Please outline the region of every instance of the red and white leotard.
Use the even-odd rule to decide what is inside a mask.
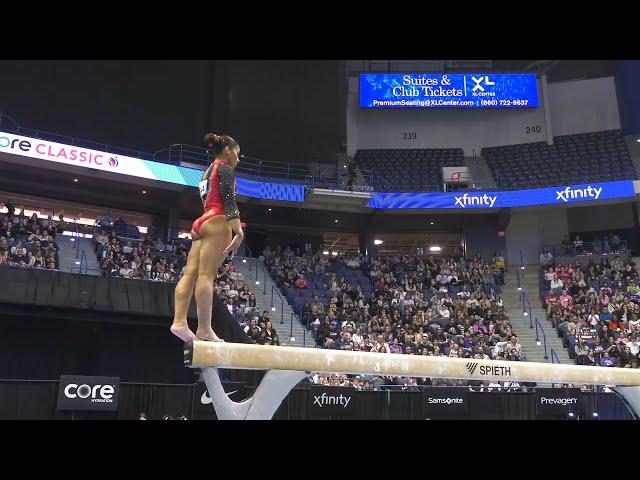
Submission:
[[[231,220],[239,217],[239,212],[235,198],[235,184],[234,171],[225,161],[219,160],[215,160],[212,165],[204,174],[199,184],[199,190],[204,209],[204,214],[193,222],[192,229],[198,235],[200,228],[204,222],[218,215],[226,215],[227,220]]]

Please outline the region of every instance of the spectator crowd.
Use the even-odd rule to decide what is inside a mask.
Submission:
[[[563,339],[563,343],[569,350],[569,355],[580,365],[631,368],[638,368],[640,357],[640,278],[633,261],[629,257],[626,261],[616,253],[610,261],[609,256],[603,256],[598,263],[593,260],[563,264],[555,262],[552,255],[545,251],[540,257],[540,291],[547,318]]]
[[[0,265],[34,268],[52,270],[58,270],[58,248],[55,242],[56,235],[64,230],[65,222],[64,217],[61,213],[56,222],[50,214],[47,219],[39,218],[34,212],[29,218],[25,214],[25,208],[22,206],[20,213],[16,213],[16,208],[9,199],[3,206],[8,210],[6,214],[0,212]]]
[[[264,252],[265,262],[278,286],[286,293],[289,289],[304,290],[312,282],[328,293],[328,302],[315,295],[301,307],[299,314],[319,347],[354,351],[480,359],[522,360],[524,355],[517,336],[513,330],[500,295],[500,285],[504,284],[505,259],[498,253],[488,262],[478,254],[470,260],[430,256],[395,256],[383,259],[357,255],[324,255],[320,252],[312,253],[308,247],[305,252],[277,247],[272,250],[268,246]],[[374,379],[356,381],[352,376],[344,376],[318,377],[318,383],[341,384],[350,383],[359,389],[374,385]],[[436,379],[386,378],[410,386],[435,383]],[[369,284],[350,282],[341,274],[349,270],[360,272]]]

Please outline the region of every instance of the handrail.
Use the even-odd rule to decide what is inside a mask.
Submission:
[[[75,243],[76,255],[76,261],[79,257],[79,228],[77,222],[77,221],[74,217],[74,221],[76,233]]]
[[[536,316],[535,320],[536,334],[536,342],[539,342],[538,329],[539,328],[542,333],[544,345],[545,354],[543,358],[548,359],[547,350],[547,344],[546,335],[543,327],[540,323]]]
[[[249,257],[251,260],[254,256],[252,251],[249,247],[246,242],[246,239],[243,240],[245,249],[249,252]],[[251,273],[253,266],[253,262],[249,261],[249,270]],[[246,263],[246,259],[242,259],[244,260],[242,261]]]
[[[271,298],[271,308],[273,312],[275,310],[274,303],[274,291],[277,293],[280,298],[281,302],[281,320],[280,324],[284,324],[284,300],[281,293],[279,291],[276,286],[277,285],[272,285]]]
[[[587,252],[595,254],[607,255],[606,254],[631,253],[628,247],[628,243],[626,239],[620,239],[620,244],[615,248],[612,247],[610,241],[606,241],[604,239],[598,241],[598,250],[594,249],[594,241],[589,242],[583,241],[581,249],[583,253],[578,253],[576,248],[573,243],[569,246],[565,246],[561,244],[544,244],[538,253],[542,253],[546,249],[555,257],[562,255],[565,256],[570,256],[585,255]]]
[[[80,272],[82,272],[83,264],[84,264],[86,274],[88,267],[88,262],[86,254],[84,249],[83,248],[82,253],[80,260]]]
[[[550,349],[551,355],[552,363],[556,363],[560,364],[561,362],[557,354],[553,348]],[[555,361],[553,360],[557,360],[557,362]]]
[[[520,269],[516,270],[517,286],[517,290],[518,292],[522,292],[521,282],[520,275]]]
[[[521,270],[525,270],[525,266],[523,256],[522,250],[520,250],[520,268]]]
[[[530,320],[530,328],[534,328],[533,323],[533,321],[531,313],[531,306],[528,298],[526,294],[526,292],[522,291],[523,314],[523,315],[528,316]]]

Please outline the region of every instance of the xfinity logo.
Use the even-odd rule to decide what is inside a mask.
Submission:
[[[495,85],[495,82],[490,81],[488,76],[482,76],[478,78],[477,78],[473,76],[471,78],[475,84],[472,90],[472,92],[479,90],[483,92],[485,91],[484,87],[481,85],[484,81],[485,86],[491,86]]]
[[[466,193],[462,196],[458,196],[454,197],[455,201],[455,205],[464,208],[475,205],[482,206],[489,206],[489,209],[493,207],[497,199],[497,196],[490,196],[486,194],[480,196],[478,195],[470,195]]]
[[[566,406],[570,404],[577,404],[577,398],[573,397],[574,398],[555,398],[541,397],[540,399],[541,405],[559,405]]]
[[[64,389],[64,394],[67,398],[72,399],[78,398],[85,399],[91,397],[90,403],[113,403],[114,386],[110,385],[95,385],[92,387],[86,384],[78,386],[76,383],[70,383]]]
[[[569,199],[586,198],[599,199],[601,193],[604,187],[595,188],[589,185],[587,188],[581,189],[572,189],[571,187],[567,187],[563,190],[559,191],[556,191],[556,200],[561,200],[565,202],[569,202]]]
[[[463,404],[465,399],[461,398],[438,398],[428,397],[427,401],[431,404],[445,404],[449,405],[454,404]]]
[[[347,407],[352,398],[345,396],[341,394],[339,396],[331,395],[331,396],[326,393],[321,394],[323,395],[314,395],[313,405],[317,405],[321,408],[327,405],[339,405],[345,408]]]

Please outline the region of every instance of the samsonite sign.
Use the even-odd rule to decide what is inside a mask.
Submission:
[[[60,379],[60,384],[58,398],[58,410],[111,411],[117,411],[119,398],[119,377],[78,376],[76,375],[62,375]]]
[[[431,387],[423,389],[423,399],[425,415],[444,414],[444,415],[455,414],[466,414],[469,410],[469,394],[466,388]]]

